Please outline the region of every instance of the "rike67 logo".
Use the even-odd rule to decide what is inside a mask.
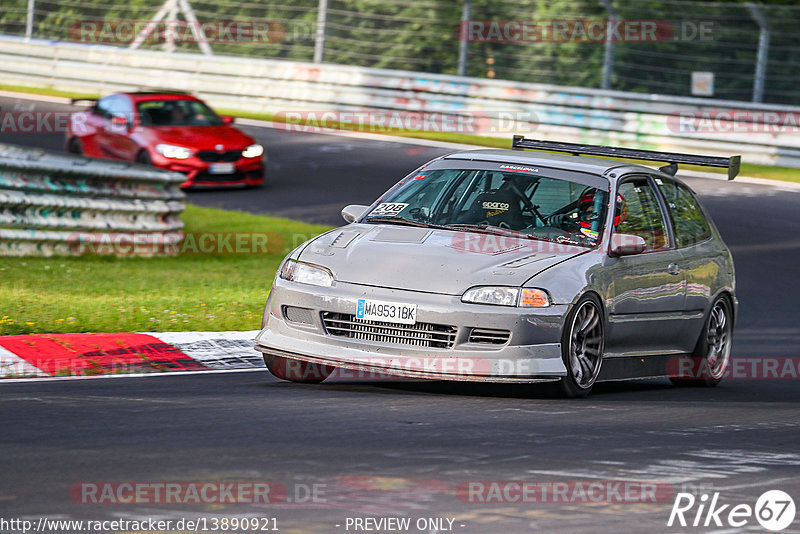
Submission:
[[[676,526],[687,527],[730,527],[739,528],[751,524],[754,518],[762,528],[775,532],[784,530],[794,521],[796,510],[794,501],[786,492],[779,490],[768,490],[757,498],[754,507],[746,503],[724,503],[720,501],[720,492],[715,492],[710,496],[704,493],[697,499],[694,494],[682,492],[677,494],[667,523],[668,527]]]

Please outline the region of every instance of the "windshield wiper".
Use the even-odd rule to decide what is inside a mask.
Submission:
[[[529,234],[519,231],[486,224],[450,224],[446,227],[450,229],[480,232],[513,237],[521,237],[529,239],[544,240],[537,236]]]
[[[365,218],[365,222],[376,222],[421,227],[425,228],[446,229],[449,227],[442,226],[404,217],[396,216],[374,216]]]

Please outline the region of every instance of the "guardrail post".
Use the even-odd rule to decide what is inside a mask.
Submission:
[[[769,24],[758,6],[752,3],[745,3],[752,17],[758,24],[760,28],[756,67],[754,80],[752,101],[759,103],[763,101],[764,83],[768,58],[768,53],[770,37],[770,31]]]
[[[176,48],[175,39],[178,21],[178,5],[177,1],[172,2],[169,10],[167,16],[166,41],[163,46],[164,50],[169,53],[173,53]]]
[[[327,10],[328,4],[327,0],[319,0],[317,23],[314,54],[314,63],[323,63],[324,58],[327,18]]]
[[[461,21],[461,30],[459,33],[460,39],[458,61],[458,76],[466,76],[468,57],[468,50],[469,44],[467,26],[468,22],[471,18],[472,6],[472,0],[463,0],[463,5]]]
[[[35,0],[28,0],[27,7],[26,30],[25,35],[25,39],[29,41],[32,37],[33,30],[33,26],[35,11]]]
[[[603,62],[601,89],[611,89],[611,77],[613,70],[615,50],[615,42],[613,38],[612,26],[617,17],[616,11],[610,0],[601,0],[601,2],[608,13],[605,44]]]

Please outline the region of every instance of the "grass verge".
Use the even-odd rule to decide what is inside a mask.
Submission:
[[[377,133],[410,138],[423,139],[462,144],[470,144],[494,148],[510,148],[511,140],[511,134],[507,138],[471,135],[459,133],[420,131],[411,131],[393,128],[382,128]],[[792,182],[800,182],[800,170],[796,169],[752,164],[742,162],[740,174],[744,176]],[[0,90],[4,90],[32,94],[38,94],[71,98],[92,98],[100,95],[71,93],[59,90],[0,84]],[[279,122],[285,122],[285,117],[269,113],[256,113],[239,110],[217,109],[219,113],[249,119]],[[352,131],[357,130],[357,126],[348,123],[327,121],[313,124],[322,128]],[[725,174],[726,170],[688,165],[681,165],[684,169]],[[306,124],[303,120],[297,124]],[[634,161],[615,159],[619,161]]]
[[[189,205],[182,216],[186,225],[185,232],[219,234],[223,233],[266,234],[280,246],[270,246],[271,254],[206,254],[188,253],[170,257],[143,258],[90,256],[41,258],[4,258],[0,264],[0,335],[35,333],[159,331],[188,331],[250,330],[259,328],[263,309],[273,277],[284,255],[298,244],[328,229],[328,227],[275,218]]]

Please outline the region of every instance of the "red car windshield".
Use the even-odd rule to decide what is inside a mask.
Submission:
[[[195,126],[218,125],[224,124],[222,119],[204,103],[196,100],[150,100],[137,103],[137,109],[141,125],[146,126]]]

